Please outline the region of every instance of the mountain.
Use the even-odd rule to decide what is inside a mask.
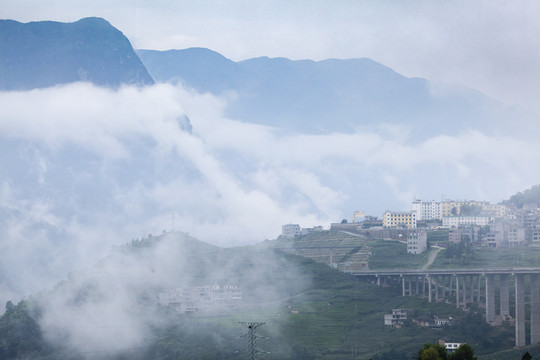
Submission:
[[[411,138],[420,139],[426,136],[458,133],[468,127],[488,129],[494,129],[509,112],[502,104],[476,91],[461,87],[435,83],[419,78],[408,78],[377,62],[366,58],[341,60],[329,59],[321,61],[301,60],[295,61],[284,58],[261,57],[235,62],[209,49],[191,48],[190,49],[165,51],[137,50],[139,56],[155,80],[161,82],[178,82],[197,91],[223,95],[233,92],[236,96],[228,96],[227,115],[232,118],[281,128],[299,130],[314,133],[344,131],[349,132],[359,129],[373,129],[385,124],[394,125],[408,131]]]
[[[0,90],[27,90],[80,81],[87,81],[97,85],[115,87],[124,84],[149,85],[155,83],[135,53],[128,39],[108,22],[101,18],[85,18],[76,22],[66,23],[47,21],[24,23],[11,20],[0,20]]]

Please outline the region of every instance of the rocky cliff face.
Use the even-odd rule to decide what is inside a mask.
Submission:
[[[64,23],[48,21],[24,23],[11,20],[0,20],[0,90],[27,90],[80,81],[86,81],[102,86],[117,87],[123,84],[148,85],[155,83],[134,51],[128,39],[118,30],[105,20],[100,18],[85,18],[73,23]]]

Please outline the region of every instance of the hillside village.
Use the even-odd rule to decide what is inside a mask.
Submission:
[[[498,204],[491,204],[486,201],[465,200],[425,201],[418,199],[411,203],[411,211],[385,211],[381,219],[375,216],[367,215],[362,211],[354,211],[352,223],[344,220],[340,223],[332,223],[329,230],[344,231],[373,238],[397,239],[402,240],[406,239],[417,246],[409,249],[409,253],[419,254],[427,249],[422,245],[426,239],[426,231],[435,231],[440,230],[447,234],[446,240],[451,244],[464,241],[476,247],[502,248],[524,246],[540,246],[540,210],[535,203],[526,204],[521,208],[512,205]],[[287,224],[282,226],[282,236],[288,238],[294,238],[298,236],[324,230],[322,226],[318,226],[311,228],[302,228],[297,224]]]

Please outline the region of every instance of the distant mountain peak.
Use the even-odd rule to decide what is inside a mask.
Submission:
[[[359,129],[385,134],[389,128],[397,129],[409,141],[416,142],[437,134],[456,134],[466,128],[479,128],[489,132],[495,132],[507,125],[505,119],[513,115],[501,104],[477,92],[458,87],[451,91],[425,79],[405,76],[387,66],[369,58],[336,59],[332,58],[316,61],[307,59],[293,60],[287,58],[262,56],[235,62],[209,49],[189,48],[181,50],[160,51],[138,50],[139,56],[156,81],[178,83],[202,93],[210,93],[218,95],[233,93],[237,95],[228,101],[224,114],[230,118],[285,129],[313,133],[321,133],[335,131],[354,132]]]
[[[128,39],[105,19],[97,17],[87,17],[71,23],[64,23],[52,21],[45,21],[22,23],[12,20],[0,20],[0,90],[24,90],[39,88],[80,81],[87,81],[101,86],[116,87],[124,84],[145,85],[154,84],[153,80],[134,51]]]

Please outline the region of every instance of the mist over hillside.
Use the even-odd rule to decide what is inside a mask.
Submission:
[[[249,313],[246,309],[263,307],[269,311],[278,307],[283,299],[301,293],[311,286],[310,274],[293,261],[271,250],[243,249],[223,249],[202,242],[183,233],[173,232],[156,237],[152,236],[123,245],[88,269],[71,274],[69,279],[57,285],[54,290],[38,295],[34,299],[43,310],[39,322],[46,340],[65,350],[91,352],[97,349],[104,351],[125,350],[136,347],[145,348],[156,330],[172,326],[167,319],[176,317],[173,309],[168,313],[164,306],[160,307],[158,294],[169,289],[195,289],[207,286],[234,286],[240,290],[241,298],[238,305],[242,311]],[[192,317],[219,314],[229,315],[230,310],[217,304],[215,310],[206,310],[207,314],[194,312]],[[176,320],[197,327],[197,318],[191,320],[189,314]],[[231,354],[234,349],[223,344],[223,350]],[[242,327],[233,330],[240,333]]]
[[[527,117],[507,117],[507,109],[476,92],[455,94],[421,79],[409,79],[372,60],[331,60],[320,62],[262,58],[236,63],[206,49],[171,52],[170,71],[144,60],[156,79],[170,82],[152,85],[128,40],[103,19],[87,19],[73,24],[3,22],[2,39],[19,39],[20,43],[6,42],[16,49],[24,49],[24,61],[12,63],[14,78],[3,78],[0,98],[0,253],[1,301],[24,297],[53,285],[68,272],[87,268],[124,240],[181,229],[211,244],[223,246],[252,244],[279,236],[282,224],[297,223],[307,227],[349,219],[357,209],[379,217],[385,209],[408,210],[412,199],[466,198],[497,202],[538,182],[540,153],[533,121],[530,128],[518,126]],[[39,59],[45,50],[71,61],[57,78],[49,67],[29,60]],[[82,33],[101,50],[88,53],[79,51],[72,40]],[[92,70],[89,78],[81,78],[76,71],[83,64]],[[23,37],[17,32],[27,29],[38,29],[36,35]],[[494,104],[495,118],[485,104]],[[120,48],[122,56],[108,58]],[[516,132],[528,132],[528,137],[518,137]],[[87,34],[90,24],[96,28]],[[14,54],[2,53],[5,59]]]

